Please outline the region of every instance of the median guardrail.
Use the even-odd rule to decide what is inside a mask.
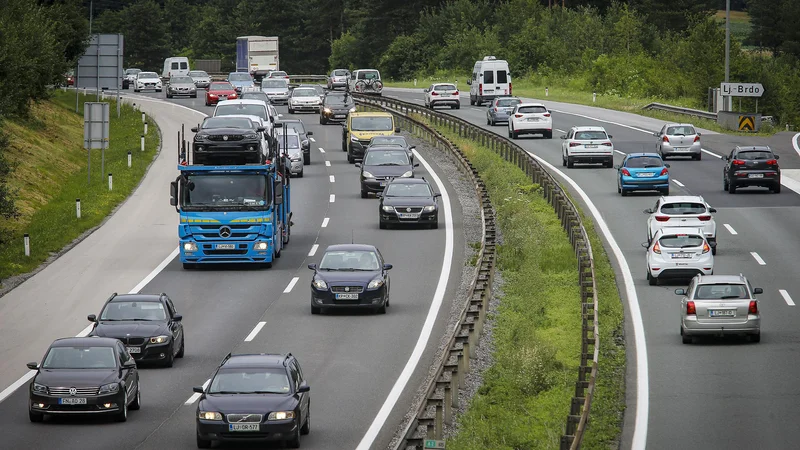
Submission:
[[[717,114],[712,112],[664,104],[658,103],[651,103],[641,108],[645,110],[657,110],[680,114],[688,115],[694,117],[699,117],[717,121]]]
[[[495,256],[495,218],[486,188],[477,171],[459,148],[435,127],[444,127],[459,136],[473,140],[501,155],[506,160],[518,166],[532,181],[540,186],[542,194],[553,207],[577,255],[582,309],[582,327],[581,360],[575,392],[560,443],[561,450],[576,450],[580,448],[589,417],[598,367],[599,345],[598,304],[592,248],[578,209],[554,177],[520,146],[498,134],[456,117],[393,98],[353,94],[358,106],[381,110],[394,114],[409,131],[424,138],[436,148],[448,151],[459,163],[474,183],[481,206],[484,234],[478,261],[478,270],[470,285],[468,300],[455,327],[447,332],[449,341],[444,352],[437,356],[435,377],[431,378],[424,395],[412,406],[413,416],[402,428],[394,450],[422,449],[426,440],[442,440],[444,433],[443,423],[453,424],[453,409],[459,406],[459,389],[465,386],[466,375],[475,352],[486,316],[494,272]],[[415,116],[428,120],[434,127],[430,126]]]

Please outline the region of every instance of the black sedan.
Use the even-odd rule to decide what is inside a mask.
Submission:
[[[437,198],[442,195],[434,192],[430,185],[425,179],[405,178],[396,178],[389,183],[383,192],[375,194],[381,199],[379,207],[379,225],[381,229],[385,229],[394,224],[417,224],[426,225],[432,228],[438,228],[438,209]]]
[[[291,354],[263,354],[252,354],[228,355],[217,369],[206,388],[201,386],[193,388],[194,392],[200,394],[196,417],[197,448],[210,448],[214,442],[283,441],[291,448],[300,448],[300,436],[310,433],[310,389],[297,359]]]
[[[301,146],[303,153],[304,161],[304,165],[310,165],[311,161],[310,148],[310,136],[313,136],[313,132],[306,130],[303,122],[299,119],[283,119],[277,122],[285,124],[284,126],[295,130],[299,134],[301,141]]]
[[[360,177],[361,191],[361,198],[367,198],[370,192],[376,193],[382,192],[390,180],[397,178],[413,178],[413,168],[418,167],[420,164],[413,164],[408,156],[407,151],[396,146],[381,146],[371,148],[366,152],[362,163],[356,163],[355,166],[361,169]]]
[[[393,266],[385,263],[382,255],[375,246],[363,244],[341,244],[328,246],[319,265],[309,264],[309,269],[314,270],[311,286],[311,314],[318,314],[326,309],[347,307],[354,308],[368,308],[384,315],[390,304],[390,279],[388,272]]]
[[[351,96],[345,93],[329,93],[324,98],[319,120],[320,124],[324,125],[330,122],[342,122],[346,120],[348,114],[356,111],[355,103]]]
[[[137,362],[156,362],[171,368],[175,358],[183,358],[185,350],[185,342],[182,315],[178,313],[171,299],[165,294],[131,294],[121,295],[113,294],[107,301],[98,317],[93,314],[88,316],[88,320],[95,323],[90,335],[119,339]]]
[[[413,151],[417,148],[412,145],[406,140],[405,136],[399,135],[391,135],[389,136],[375,136],[371,138],[367,148],[383,146],[399,146],[406,150],[411,161],[414,161]]]
[[[774,154],[769,146],[736,146],[729,155],[722,156],[726,162],[723,171],[723,190],[727,190],[730,194],[734,194],[738,188],[753,186],[766,187],[776,194],[781,192],[781,173],[778,163],[779,156]]]
[[[219,164],[263,163],[266,157],[266,151],[261,137],[266,127],[257,127],[250,119],[238,117],[206,117],[199,128],[194,126],[191,130],[195,133],[193,145],[192,163],[200,165],[212,163]]]
[[[41,422],[46,415],[103,414],[113,415],[116,420],[123,422],[127,420],[128,410],[140,410],[140,391],[139,376],[136,363],[119,340],[108,338],[86,337],[74,337],[55,340],[51,345],[41,363],[32,362],[27,364],[28,369],[37,371],[29,387],[29,418],[31,422]]]

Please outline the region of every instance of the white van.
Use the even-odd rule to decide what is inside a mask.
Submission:
[[[171,57],[165,59],[164,66],[162,74],[162,78],[169,78],[173,76],[188,76],[190,70],[188,58],[186,57]]]
[[[512,95],[512,89],[511,76],[507,61],[503,60],[497,60],[495,56],[485,56],[482,61],[477,61],[473,69],[471,79],[466,82],[470,85],[470,104],[480,106],[486,101],[490,101],[497,97]]]

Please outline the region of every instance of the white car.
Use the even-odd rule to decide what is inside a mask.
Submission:
[[[646,214],[650,214],[646,222],[648,244],[659,229],[667,227],[689,227],[702,229],[704,236],[712,248],[712,254],[716,255],[717,242],[716,223],[712,215],[717,210],[709,206],[702,196],[662,196],[656,202],[654,207],[643,211]]]
[[[603,127],[591,126],[577,126],[571,128],[566,135],[561,136],[562,141],[562,165],[573,169],[575,163],[601,163],[607,168],[613,168],[613,161],[614,147],[611,141],[612,137],[606,131]]]
[[[288,113],[293,114],[297,111],[310,111],[319,113],[321,108],[322,103],[316,89],[312,87],[298,87],[293,90],[288,102]]]
[[[191,70],[188,74],[193,80],[197,88],[202,88],[207,89],[210,85],[211,79],[207,72],[200,70]]]
[[[513,139],[517,139],[521,134],[542,134],[545,139],[552,139],[552,126],[553,128],[551,113],[543,104],[537,103],[521,103],[516,105],[509,116],[508,125],[508,136]]]
[[[351,73],[350,78],[348,81],[348,88],[351,92],[361,94],[369,94],[381,96],[383,85],[381,80],[381,76],[379,71],[375,69],[358,69]]]
[[[448,106],[452,109],[460,109],[460,103],[459,92],[456,86],[450,83],[438,83],[432,85],[424,90],[425,96],[424,102],[426,107],[428,107],[432,109],[439,105]]]
[[[162,82],[160,77],[154,72],[139,72],[136,76],[134,84],[134,92],[140,92],[146,90],[153,90],[157,92],[162,92]]]
[[[668,279],[689,279],[697,275],[712,275],[714,268],[714,258],[710,246],[704,236],[702,229],[698,228],[678,227],[666,227],[658,230],[649,244],[645,242],[641,245],[647,246],[646,264],[647,270],[646,277],[650,285],[657,285],[659,280]]]

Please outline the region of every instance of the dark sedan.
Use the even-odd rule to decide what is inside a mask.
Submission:
[[[330,122],[341,122],[346,120],[348,114],[356,111],[355,103],[351,96],[345,93],[344,94],[336,93],[329,93],[324,98],[319,120],[320,124],[324,125]]]
[[[379,207],[379,228],[385,229],[394,224],[417,224],[426,225],[432,228],[438,228],[438,208],[437,199],[442,195],[434,192],[430,185],[425,179],[405,178],[397,178],[388,183],[384,191],[376,194],[381,200]]]
[[[309,269],[314,270],[311,286],[311,313],[317,314],[331,308],[368,308],[384,315],[390,304],[390,280],[388,272],[393,266],[385,263],[382,255],[375,246],[363,244],[341,244],[328,246],[319,265],[309,264]]]
[[[413,168],[419,166],[419,164],[412,164],[406,151],[397,147],[388,146],[370,148],[365,154],[363,163],[356,163],[355,166],[361,169],[360,177],[361,189],[361,198],[367,198],[369,192],[377,193],[383,191],[389,181],[395,178],[413,178]]]
[[[284,123],[286,127],[293,129],[297,132],[300,137],[304,160],[304,165],[310,165],[311,161],[310,142],[310,136],[313,136],[313,132],[306,130],[303,122],[299,119],[283,119],[278,122]]]
[[[200,127],[194,127],[190,130],[195,132],[193,143],[192,163],[198,165],[211,163],[222,164],[237,164],[243,161],[253,163],[263,163],[266,156],[266,151],[263,147],[261,133],[265,131],[266,127],[257,127],[251,120],[241,117],[235,117],[217,116],[219,117],[206,117]]]
[[[228,355],[219,366],[206,388],[202,386],[193,388],[194,392],[200,394],[196,417],[197,448],[210,448],[214,442],[283,441],[289,448],[300,448],[300,436],[310,433],[310,389],[297,359],[291,354],[263,354],[252,354]]]
[[[88,320],[96,324],[89,335],[119,339],[137,362],[157,362],[169,367],[173,366],[174,358],[180,358],[184,356],[185,342],[182,315],[178,314],[172,301],[167,295],[163,294],[134,294],[120,295],[114,294],[108,299],[99,316],[89,315]]]
[[[265,92],[259,90],[257,91],[249,90],[241,93],[239,98],[243,100],[259,100],[264,102],[270,106],[271,102],[269,98]]]
[[[738,146],[728,155],[723,156],[723,160],[726,161],[723,171],[723,190],[727,190],[730,194],[734,194],[738,188],[753,186],[766,187],[776,194],[781,192],[781,173],[778,163],[779,156],[774,154],[769,146],[750,146],[746,147]]]
[[[140,391],[139,376],[136,363],[119,340],[108,338],[88,337],[61,338],[52,343],[41,363],[32,362],[27,364],[28,369],[37,371],[29,386],[29,418],[31,422],[41,422],[46,415],[105,414],[113,415],[116,420],[123,422],[127,420],[128,410],[140,410]]]
[[[372,147],[387,146],[398,146],[403,148],[408,154],[411,161],[414,161],[413,151],[417,148],[414,146],[409,144],[405,137],[401,135],[390,135],[388,136],[375,136],[370,139],[367,149]]]

